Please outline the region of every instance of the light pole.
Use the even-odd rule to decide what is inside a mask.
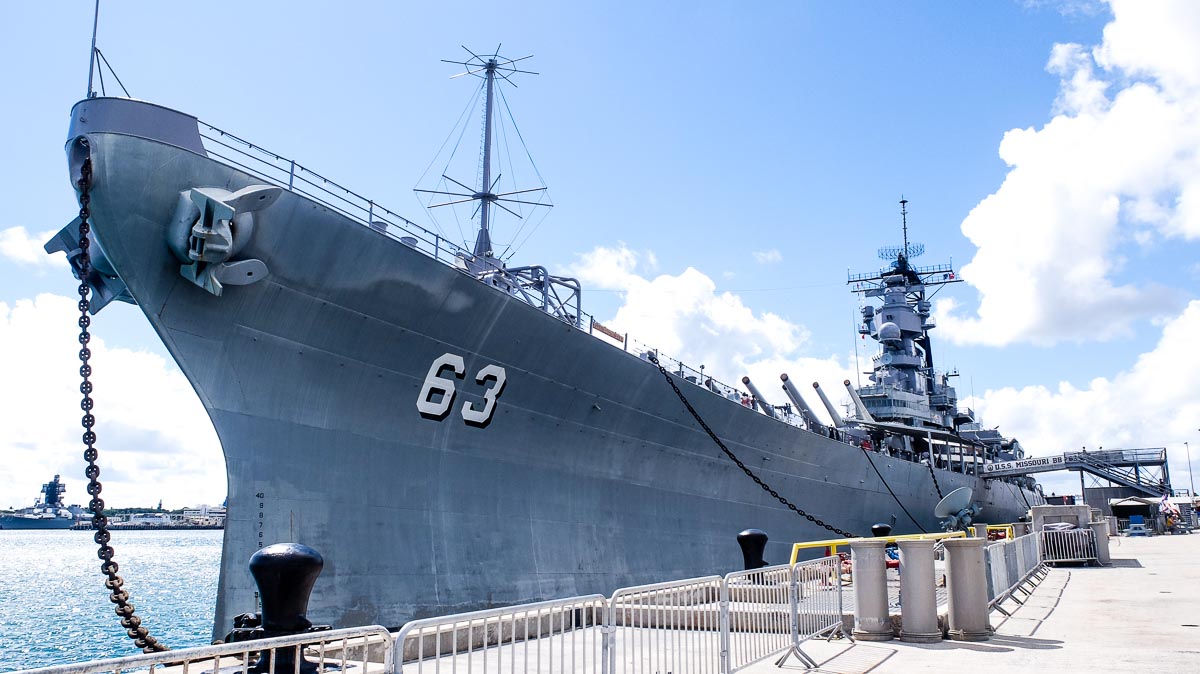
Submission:
[[[1086,492],[1084,480],[1084,471],[1082,467],[1079,470],[1080,483],[1081,487],[1081,500],[1082,504],[1086,504]],[[1086,446],[1082,446],[1082,452],[1084,455],[1084,460],[1086,460]]]
[[[1185,440],[1185,451],[1186,451],[1189,473],[1190,494],[1194,500],[1196,495],[1193,478],[1189,443]]]

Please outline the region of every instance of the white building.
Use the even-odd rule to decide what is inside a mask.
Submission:
[[[183,512],[183,517],[189,522],[195,524],[216,524],[223,525],[226,517],[226,508],[223,506],[211,506],[206,504],[202,504],[194,508],[185,508]]]

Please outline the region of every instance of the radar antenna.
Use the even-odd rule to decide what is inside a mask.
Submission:
[[[909,264],[909,260],[920,256],[926,251],[923,243],[909,242],[907,230],[907,200],[902,196],[900,201],[902,220],[903,245],[881,247],[878,251],[879,258],[890,264],[876,272],[848,274],[848,284],[853,292],[876,296],[870,291],[881,291],[884,286],[883,279],[898,273],[904,275],[913,285],[936,286],[962,281],[954,270],[952,263],[935,265],[918,268]]]
[[[473,188],[443,173],[441,177],[462,189],[413,189],[417,192],[450,197],[447,201],[426,205],[430,209],[471,202],[479,203],[472,215],[479,213],[480,223],[473,249],[474,262],[482,268],[499,266],[492,243],[490,230],[495,214],[492,207],[497,207],[522,220],[522,215],[505,204],[553,207],[540,199],[530,202],[533,193],[545,194],[546,186],[495,192],[502,175],[493,176],[493,155],[496,102],[495,97],[498,80],[516,87],[513,77],[517,74],[537,75],[538,73],[519,68],[516,64],[532,57],[532,55],[512,59],[499,56],[500,44],[492,54],[481,56],[462,46],[471,57],[460,61],[442,59],[443,62],[464,66],[465,70],[451,77],[452,80],[469,74],[483,80],[482,86],[485,92],[485,107],[478,187]],[[518,195],[531,195],[526,197],[514,198]]]
[[[910,260],[921,255],[926,251],[923,243],[909,243],[907,234],[906,205],[908,201],[903,196],[900,200],[903,232],[903,246],[886,246],[879,249],[878,254],[879,258],[892,264],[893,268],[900,268],[902,264],[901,260]]]

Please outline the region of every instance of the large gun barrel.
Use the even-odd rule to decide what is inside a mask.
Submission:
[[[813,386],[826,409],[829,413],[835,427],[839,429],[845,427],[845,422],[841,416],[825,394],[818,382],[813,382]]]
[[[801,410],[806,424],[809,430],[816,432],[820,431],[823,425],[818,420],[813,411],[802,397],[785,372],[780,377],[784,391],[792,402]]]
[[[776,418],[776,411],[765,399],[751,381],[748,376],[743,376],[742,382],[747,388],[755,400],[762,411],[769,416]]]
[[[860,420],[873,422],[874,420],[856,391],[851,384],[850,380],[844,380],[844,385],[848,391],[856,405],[856,417]]]

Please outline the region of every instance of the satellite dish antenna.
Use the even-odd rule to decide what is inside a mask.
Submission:
[[[942,526],[945,531],[965,530],[970,526],[973,519],[982,510],[979,506],[972,504],[973,490],[969,487],[961,487],[947,494],[936,506],[934,510],[935,517],[943,520]]]
[[[970,504],[970,501],[973,495],[973,490],[969,487],[961,487],[951,492],[939,501],[934,510],[935,517],[944,518],[951,516]]]

